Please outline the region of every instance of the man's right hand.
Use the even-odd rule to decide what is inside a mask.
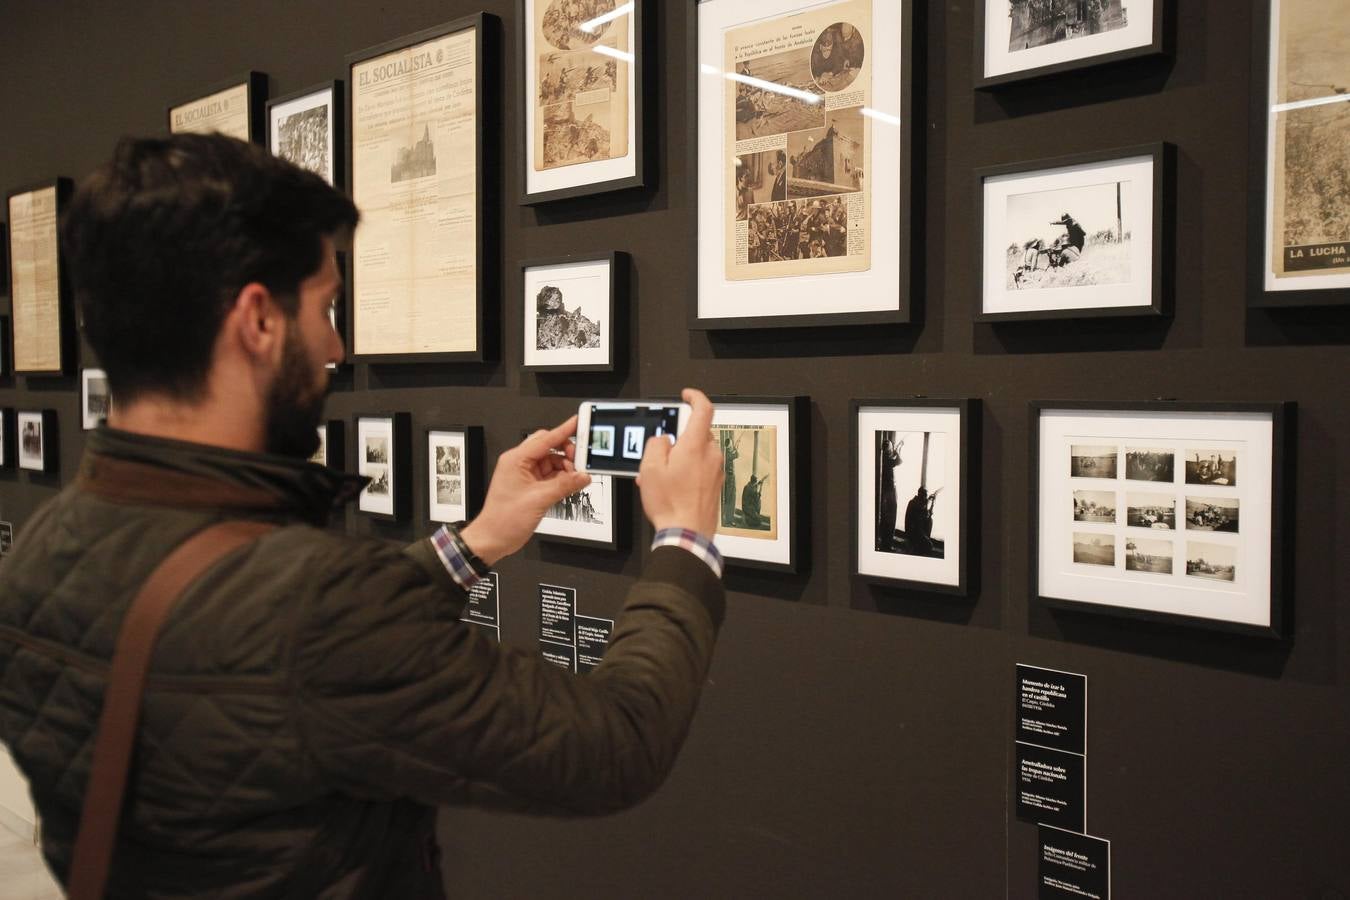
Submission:
[[[710,540],[714,536],[719,519],[721,490],[725,475],[722,452],[712,438],[711,429],[713,405],[701,391],[687,387],[682,394],[683,400],[691,405],[692,413],[685,429],[673,447],[666,437],[653,437],[647,442],[637,481],[644,511],[656,529],[678,528],[691,530]]]

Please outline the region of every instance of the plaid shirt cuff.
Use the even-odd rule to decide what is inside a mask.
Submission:
[[[657,533],[652,544],[652,550],[664,546],[676,546],[685,549],[706,563],[716,577],[721,578],[723,570],[723,558],[712,541],[689,529],[665,528]]]
[[[490,570],[470,549],[460,536],[458,527],[451,525],[444,525],[431,536],[431,541],[438,557],[454,581],[466,592],[477,582],[486,576]]]

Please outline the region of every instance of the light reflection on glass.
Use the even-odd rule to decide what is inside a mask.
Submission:
[[[627,2],[606,13],[581,23],[578,27],[582,32],[593,33],[602,25],[628,14],[633,8],[632,2]]]

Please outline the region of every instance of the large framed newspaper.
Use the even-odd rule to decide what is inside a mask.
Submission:
[[[484,133],[489,129],[483,72],[486,30],[495,26],[493,17],[480,13],[357,52],[348,57],[350,194],[363,216],[353,242],[348,323],[353,361],[372,363],[481,361],[485,354],[484,317],[486,234],[484,213]]]
[[[249,71],[206,88],[169,106],[167,116],[170,133],[209,133],[216,132],[250,142],[264,143],[266,130],[265,111],[269,80],[265,73]]]
[[[1254,306],[1317,306],[1350,304],[1350,21],[1340,0],[1266,0],[1257,11],[1253,58],[1253,157],[1265,163],[1253,167],[1252,197],[1263,198],[1260,215],[1254,209],[1250,258],[1259,266],[1249,298]]]
[[[72,190],[70,179],[58,178],[11,191],[5,196],[8,221],[9,293],[11,300],[12,371],[24,375],[61,375],[72,367],[74,359],[74,331],[69,292],[60,261],[59,223],[61,214]]]
[[[914,4],[909,0],[756,0],[705,0],[691,5],[690,111],[697,204],[694,241],[697,262],[689,325],[700,330],[906,322],[910,320],[915,160],[912,123],[914,115],[913,64]]]

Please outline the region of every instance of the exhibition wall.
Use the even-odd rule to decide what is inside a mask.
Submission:
[[[484,265],[499,276],[485,302],[501,311],[500,334],[488,336],[496,361],[348,365],[336,373],[327,418],[351,422],[355,413],[410,412],[413,430],[452,423],[483,426],[488,465],[530,426],[563,420],[584,397],[666,397],[691,384],[718,396],[810,397],[806,554],[799,573],[730,567],[726,626],[688,743],[666,787],[635,811],[591,821],[541,820],[449,808],[440,817],[447,889],[453,897],[1036,897],[1038,831],[1013,810],[1014,666],[1020,662],[1087,676],[1087,832],[1111,841],[1113,886],[1121,897],[1350,897],[1344,810],[1350,805],[1350,570],[1339,550],[1350,514],[1348,387],[1350,308],[1250,309],[1252,193],[1253,4],[1196,0],[1176,3],[1172,55],[977,91],[973,47],[982,3],[927,4],[915,35],[913,132],[921,164],[915,176],[912,323],[701,331],[688,327],[696,205],[689,131],[689,14],[684,1],[648,0],[650,183],[616,193],[519,206],[519,14],[515,0],[347,4],[147,1],[135,4],[7,3],[0,38],[6,90],[0,93],[0,184],[7,190],[57,176],[80,177],[107,158],[118,135],[164,133],[167,105],[250,68],[270,75],[273,97],[346,75],[345,54],[482,10],[500,18],[502,34],[485,55],[483,76],[501,99],[483,170],[501,241]],[[1263,637],[1082,610],[1053,609],[1034,597],[1032,401],[1298,403],[1287,424],[1297,479],[1288,483],[1286,636]],[[981,322],[981,232],[975,172],[988,167],[1165,142],[1176,149],[1171,316]],[[977,499],[970,509],[970,596],[871,584],[854,577],[850,400],[918,397],[978,399]],[[626,365],[613,372],[522,371],[522,261],[613,251],[630,255]],[[537,653],[540,583],[576,588],[579,612],[612,618],[646,558],[649,535],[634,494],[625,501],[616,551],[537,540],[499,566],[502,643]],[[59,471],[0,470],[0,519],[13,524],[19,554],[27,521],[76,474],[83,448],[79,374],[0,377],[0,407],[58,411]],[[405,522],[381,522],[349,509],[347,530],[405,543],[430,532],[420,480]]]

